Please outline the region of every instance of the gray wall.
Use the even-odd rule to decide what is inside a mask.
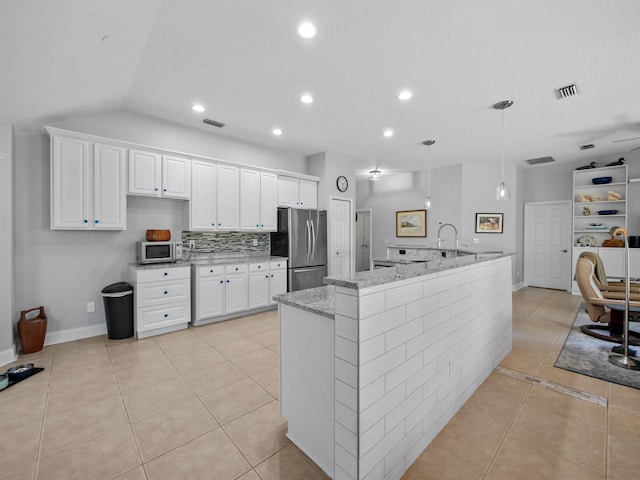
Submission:
[[[27,134],[16,137],[15,147],[16,163],[15,187],[16,203],[14,211],[16,226],[16,288],[15,299],[18,310],[44,305],[49,318],[48,332],[105,325],[101,289],[108,284],[127,279],[127,265],[135,260],[134,243],[143,239],[146,229],[171,229],[173,239],[180,239],[181,231],[187,223],[183,201],[128,196],[127,231],[99,232],[53,231],[49,229],[49,177],[50,169],[49,138],[44,134]],[[252,145],[189,129],[154,119],[125,112],[111,112],[106,114],[63,122],[54,126],[97,135],[198,154],[260,166],[305,172],[305,160],[302,156],[270,149],[260,149]],[[85,304],[90,301],[96,302],[96,313],[87,313]]]
[[[0,365],[11,360],[14,353],[14,344],[13,323],[18,320],[14,302],[14,279],[15,269],[14,264],[15,260],[14,251],[15,246],[13,210],[14,200],[14,162],[13,131],[11,127],[0,127],[0,226],[0,248],[3,253],[0,257]]]

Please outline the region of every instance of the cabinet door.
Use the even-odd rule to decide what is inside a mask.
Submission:
[[[51,174],[51,229],[90,229],[92,225],[91,184],[92,184],[90,150],[90,142],[55,136],[52,139]]]
[[[225,312],[227,314],[239,311],[243,311],[247,309],[247,301],[248,277],[246,273],[236,275],[232,274],[226,274],[225,289]]]
[[[283,207],[291,207],[295,208],[299,207],[298,194],[298,190],[299,180],[296,178],[284,176],[278,176],[278,189],[279,205]]]
[[[607,277],[620,278],[624,278],[626,273],[625,264],[625,255],[624,248],[605,248],[598,248],[598,253],[602,260]]]
[[[129,183],[128,194],[147,196],[161,196],[160,187],[162,180],[161,176],[162,160],[160,155],[148,152],[133,150],[129,150]]]
[[[225,286],[224,275],[216,275],[208,277],[199,277],[198,284],[197,311],[197,320],[222,315],[224,314]]]
[[[270,270],[270,280],[269,303],[273,304],[277,303],[273,300],[273,296],[283,293],[287,292],[287,269],[283,269],[279,270]]]
[[[218,212],[217,216],[218,224],[217,226],[219,230],[239,230],[239,168],[222,165],[217,165],[217,189],[216,187]]]
[[[192,189],[189,210],[189,229],[193,231],[210,231],[216,229],[217,218],[216,197],[216,165],[211,163],[195,161],[192,164]]]
[[[303,208],[316,209],[318,204],[317,197],[317,182],[308,180],[300,179],[299,182],[299,199],[300,207]]]
[[[190,199],[191,183],[191,160],[183,158],[168,156],[162,156],[162,196],[169,198],[186,199]]]
[[[126,149],[100,144],[94,144],[93,181],[93,229],[122,230],[126,229],[126,180],[125,161]]]
[[[270,278],[268,270],[263,272],[257,272],[249,274],[249,309],[261,307],[269,305],[269,282]]]
[[[629,272],[630,274],[630,278],[634,278],[636,279],[640,278],[640,248],[630,248],[629,251],[629,256],[630,268]]]
[[[261,214],[260,173],[252,170],[242,169],[240,172],[240,230],[251,230],[255,231],[260,229]]]
[[[277,231],[277,218],[278,196],[278,177],[274,174],[263,172],[260,175],[260,220],[261,230],[266,231]]]

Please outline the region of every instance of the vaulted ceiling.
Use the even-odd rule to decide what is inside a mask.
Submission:
[[[423,169],[428,155],[433,166],[500,157],[503,139],[507,161],[517,162],[550,155],[558,162],[584,161],[621,156],[640,145],[640,2],[634,0],[111,0],[0,0],[0,124],[32,129],[73,116],[117,109],[138,112],[219,134],[309,155],[327,150],[353,157],[356,170],[402,171]],[[319,29],[314,39],[303,39],[296,33],[299,22],[310,19]],[[579,95],[558,100],[556,88],[577,82]],[[504,112],[504,138],[502,134],[502,113],[491,106],[509,98],[515,105]],[[227,124],[222,130],[202,123],[205,117]],[[413,98],[401,102],[397,94],[404,89],[412,90]],[[315,97],[313,104],[301,104],[300,95],[309,92]],[[207,108],[203,114],[190,110],[196,102]],[[427,139],[437,140],[429,150],[420,142]],[[582,152],[578,146],[593,143],[596,148]],[[271,133],[276,126],[284,132],[278,138]],[[394,136],[383,137],[384,129],[393,129]]]

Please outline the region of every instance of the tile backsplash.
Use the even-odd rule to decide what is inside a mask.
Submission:
[[[270,233],[238,232],[202,232],[182,231],[182,238],[184,255],[187,256],[191,253],[197,256],[215,257],[236,256],[258,256],[269,255],[270,251]],[[193,252],[190,252],[189,245],[192,240],[194,243]],[[258,244],[254,245],[254,240]]]

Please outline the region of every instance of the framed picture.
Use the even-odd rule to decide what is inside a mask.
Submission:
[[[413,210],[411,211],[396,211],[396,237],[427,237],[426,230],[426,210]]]
[[[503,233],[503,213],[476,213],[476,222],[475,233]]]

